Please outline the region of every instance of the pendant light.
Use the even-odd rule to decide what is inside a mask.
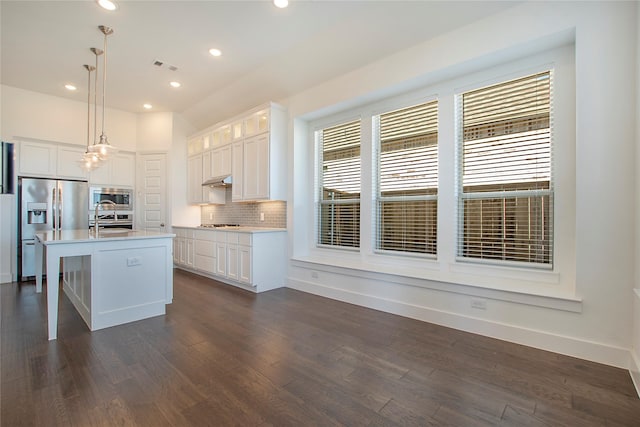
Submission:
[[[88,72],[87,118],[87,148],[83,156],[79,161],[81,169],[86,172],[90,172],[100,165],[100,159],[98,155],[90,151],[90,141],[91,127],[90,123],[91,119],[91,73],[96,70],[96,67],[84,64],[84,67]]]
[[[91,147],[92,152],[97,153],[102,160],[107,160],[109,155],[113,154],[118,151],[116,148],[109,144],[107,137],[104,130],[105,126],[106,83],[107,52],[107,36],[113,34],[113,29],[102,25],[97,28],[104,34],[103,65],[102,101],[102,123],[101,121],[102,130],[99,138],[99,142]]]

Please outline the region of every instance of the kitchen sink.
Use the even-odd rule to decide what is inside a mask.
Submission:
[[[107,228],[103,229],[99,229],[98,232],[98,237],[109,237],[128,236],[129,234],[132,230],[131,229],[121,228]]]

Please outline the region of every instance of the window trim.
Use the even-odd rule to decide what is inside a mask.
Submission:
[[[372,250],[375,230],[372,226],[372,197],[365,188],[372,179],[374,154],[362,146],[361,248],[358,252],[317,247],[314,231],[316,222],[315,191],[296,194],[309,202],[307,206],[302,206],[306,220],[301,223],[303,229],[297,231],[302,237],[301,246],[296,246],[291,258],[332,266],[371,272],[372,276],[391,282],[409,280],[431,289],[433,283],[442,283],[453,292],[471,287],[499,292],[514,292],[533,297],[546,297],[576,300],[576,226],[578,219],[576,201],[576,160],[577,138],[575,124],[577,109],[575,95],[576,69],[575,44],[571,42],[555,46],[527,56],[515,57],[488,67],[478,67],[462,73],[454,73],[410,91],[405,87],[397,89],[390,97],[388,89],[378,98],[347,99],[343,102],[298,116],[294,120],[303,122],[302,126],[293,128],[303,131],[296,142],[308,146],[307,168],[305,189],[310,187],[316,177],[316,156],[312,154],[314,131],[321,127],[359,117],[363,122],[362,137],[365,142],[365,132],[371,132],[371,123],[367,117],[407,105],[416,104],[431,96],[439,98],[439,148],[438,259],[430,259],[411,257],[404,254],[379,254]],[[553,171],[555,179],[554,222],[554,263],[552,271],[535,268],[503,266],[457,261],[455,255],[455,241],[457,226],[450,218],[457,214],[457,206],[454,194],[457,163],[454,143],[456,122],[453,118],[444,119],[455,110],[454,101],[456,93],[546,70],[555,67],[554,112],[554,136],[555,146]]]
[[[359,226],[358,234],[359,242],[358,246],[351,246],[333,245],[321,243],[320,238],[320,228],[321,217],[320,213],[322,205],[351,204],[358,203],[361,219],[362,193],[362,147],[360,154],[360,184],[361,190],[359,199],[342,199],[330,201],[323,200],[321,196],[324,175],[320,169],[323,162],[323,147],[321,133],[323,130],[352,122],[359,121],[360,125],[360,146],[362,146],[362,117],[359,115],[350,115],[343,118],[339,118],[316,125],[311,130],[314,143],[314,186],[313,190],[314,194],[314,238],[316,248],[352,252],[360,252],[362,245],[362,237],[361,226]]]
[[[408,251],[384,249],[379,249],[381,232],[380,215],[380,202],[407,201],[438,201],[440,167],[439,162],[439,135],[436,141],[437,180],[436,194],[405,196],[382,196],[380,191],[381,153],[380,116],[395,111],[435,102],[436,116],[439,114],[439,97],[433,94],[428,96],[396,103],[380,111],[372,112],[371,116],[372,122],[372,136],[371,140],[373,160],[372,179],[372,217],[372,253],[387,256],[397,255],[402,257],[437,260],[438,256],[438,219],[436,206],[436,253],[424,253]],[[436,133],[438,131],[438,122],[436,117]]]
[[[467,85],[454,91],[455,157],[455,197],[456,201],[455,212],[456,224],[455,249],[455,262],[474,264],[481,266],[490,266],[516,268],[533,271],[540,270],[555,271],[556,237],[556,210],[554,205],[555,191],[555,164],[554,160],[556,147],[554,133],[554,108],[555,96],[554,92],[556,63],[545,63],[533,68],[525,69],[494,78],[490,80]],[[465,147],[463,136],[463,97],[467,93],[488,87],[496,86],[545,72],[549,72],[550,96],[549,126],[550,154],[549,187],[545,189],[496,191],[492,192],[464,192],[463,173],[464,151]],[[551,244],[550,248],[551,258],[550,263],[541,263],[477,257],[466,257],[461,254],[464,241],[464,200],[500,199],[526,196],[548,196],[551,204]]]

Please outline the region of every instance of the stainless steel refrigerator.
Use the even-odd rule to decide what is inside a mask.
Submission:
[[[30,178],[19,178],[18,184],[19,190],[19,200],[20,226],[18,236],[19,272],[21,281],[35,275],[35,252],[34,239],[37,232],[52,230],[73,229],[88,229],[88,201],[89,191],[87,181],[71,181]]]

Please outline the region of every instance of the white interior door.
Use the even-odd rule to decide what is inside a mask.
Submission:
[[[165,153],[157,153],[153,154],[140,154],[138,160],[139,170],[137,198],[137,220],[138,228],[149,231],[158,231],[162,232],[166,231],[166,213],[167,207],[166,186],[167,162]]]

